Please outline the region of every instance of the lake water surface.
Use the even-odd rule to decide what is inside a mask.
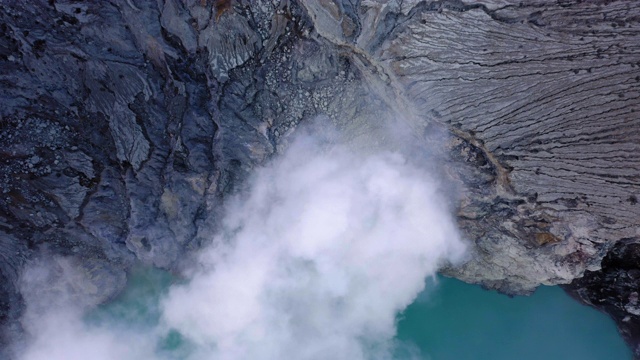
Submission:
[[[558,287],[540,287],[533,296],[512,298],[452,279],[438,278],[437,284],[429,283],[426,291],[398,317],[398,339],[422,359],[443,360],[514,360],[552,359],[573,360],[631,360],[631,353],[619,335],[613,321],[604,314],[575,302]],[[167,272],[145,269],[132,273],[127,290],[115,301],[98,309],[87,316],[86,321],[92,326],[103,324],[121,326],[129,330],[138,328],[140,332],[153,331],[159,320],[159,300],[171,284],[172,278]],[[169,332],[162,337],[158,347],[158,359],[182,359],[188,357],[190,347],[177,332]],[[398,352],[396,359],[407,359],[409,355]]]
[[[577,303],[558,287],[541,286],[532,296],[512,298],[452,279],[441,278],[437,287],[431,292],[424,292],[401,316],[398,331],[398,338],[415,343],[426,359],[443,360],[489,359],[494,360],[510,359],[529,360],[539,359],[631,360],[631,352],[618,333],[614,322],[606,315],[592,308]]]

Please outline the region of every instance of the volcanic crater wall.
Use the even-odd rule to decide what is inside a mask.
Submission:
[[[407,128],[419,145],[410,151],[429,153],[444,162],[442,170],[461,190],[456,202],[459,225],[472,245],[472,259],[461,267],[443,269],[444,273],[511,294],[527,294],[541,284],[567,284],[579,298],[614,315],[629,342],[639,344],[635,249],[640,237],[640,7],[635,1],[541,0],[522,2],[503,0],[468,1],[301,1],[121,0],[84,2],[54,1],[3,1],[0,13],[0,265],[0,319],[8,325],[17,321],[22,309],[17,283],[24,264],[57,254],[73,260],[85,274],[96,304],[109,299],[123,287],[127,268],[138,262],[173,269],[204,243],[216,224],[225,195],[240,189],[251,170],[283,150],[298,125],[316,117],[337,128],[348,141],[362,148],[396,147],[386,134],[384,119],[398,119],[397,126]],[[448,134],[444,143],[428,137],[435,131]],[[627,285],[611,285],[619,278]]]

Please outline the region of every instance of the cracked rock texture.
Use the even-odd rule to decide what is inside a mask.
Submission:
[[[281,151],[298,125],[313,119],[336,128],[347,141],[360,148],[390,148],[439,159],[445,164],[440,169],[460,191],[455,204],[461,229],[472,244],[472,259],[460,267],[443,269],[446,274],[510,294],[528,294],[540,284],[566,284],[578,298],[611,314],[634,349],[640,344],[636,246],[640,241],[640,90],[640,7],[635,0],[430,1],[334,0],[270,1],[169,0],[47,1],[3,1],[0,13],[0,282],[0,322],[14,324],[23,311],[19,279],[26,265],[48,256],[83,279],[79,284],[99,302],[107,300],[121,289],[125,270],[139,262],[173,270],[213,232],[226,194],[239,190],[250,171]],[[387,130],[390,126],[416,140],[410,147],[395,140]]]

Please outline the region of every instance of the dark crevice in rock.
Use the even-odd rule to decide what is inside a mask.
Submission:
[[[588,271],[581,277],[574,280],[571,284],[563,285],[564,289],[577,300],[594,307],[610,315],[616,322],[622,336],[632,348],[635,358],[640,358],[640,302],[640,243],[638,238],[629,238],[618,241],[608,252],[602,262],[602,268],[597,271]]]

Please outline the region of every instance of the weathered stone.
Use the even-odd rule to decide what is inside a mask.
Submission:
[[[636,358],[640,357],[640,309],[638,302],[638,294],[640,290],[638,283],[638,277],[640,273],[640,245],[636,239],[625,239],[616,243],[604,258],[602,262],[602,268],[597,271],[587,271],[583,277],[576,279],[570,284],[563,286],[572,296],[589,305],[599,308],[611,316],[617,322],[622,335],[625,339],[631,345]]]

